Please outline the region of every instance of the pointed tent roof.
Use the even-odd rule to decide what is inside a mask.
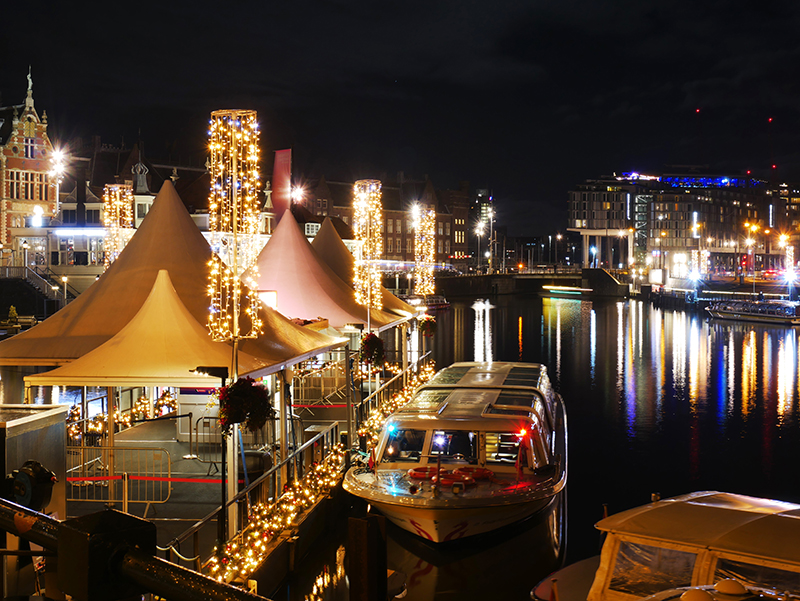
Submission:
[[[291,212],[287,209],[272,236],[260,253],[257,262],[259,272],[258,289],[264,291],[277,291],[277,310],[284,315],[305,319],[326,318],[333,328],[342,328],[350,323],[367,324],[367,309],[356,302],[353,289],[337,275],[320,257],[300,230]],[[372,327],[381,330],[401,322],[403,318],[386,312],[372,309],[370,319]]]
[[[318,254],[334,272],[338,276],[347,283],[353,282],[355,260],[352,253],[348,250],[330,218],[326,217],[311,244]],[[384,309],[400,315],[412,315],[416,313],[413,307],[397,297],[384,287],[381,287],[382,293],[382,300]]]
[[[206,290],[211,249],[186,210],[171,181],[166,180],[146,217],[118,258],[99,279],[75,300],[43,322],[0,343],[0,365],[60,365],[75,360],[107,341],[124,327],[140,309],[152,288],[159,270],[166,270],[181,301],[197,322],[204,323],[208,314],[208,300]],[[293,324],[275,312],[266,308],[261,311],[265,334],[258,339],[248,341],[247,352],[269,361],[286,361],[303,355],[320,353],[337,345],[335,339]]]
[[[160,270],[148,297],[133,319],[109,340],[76,360],[51,371],[25,377],[26,382],[32,385],[135,386],[216,387],[219,378],[191,374],[197,366],[232,366],[232,346],[226,343],[212,341],[205,327],[194,318],[180,299],[166,270]],[[238,352],[238,373],[244,374],[269,367],[268,363],[243,352]]]

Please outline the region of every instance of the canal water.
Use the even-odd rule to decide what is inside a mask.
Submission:
[[[566,496],[538,518],[479,539],[458,541],[448,548],[435,548],[389,525],[388,567],[406,573],[409,600],[452,599],[527,599],[530,589],[562,562],[569,564],[599,552],[599,536],[593,525],[607,511],[613,513],[648,502],[652,493],[667,497],[698,490],[718,490],[800,502],[800,434],[797,429],[799,382],[796,329],[707,320],[704,315],[656,309],[640,301],[587,301],[518,296],[451,299],[452,307],[437,314],[438,330],[429,345],[440,368],[457,361],[482,360],[540,362],[547,366],[555,387],[566,400],[569,428],[569,476]],[[346,536],[344,530],[328,539],[275,599],[347,599],[342,572]]]

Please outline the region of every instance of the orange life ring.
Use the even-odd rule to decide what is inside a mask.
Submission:
[[[494,476],[494,472],[487,468],[472,466],[464,466],[455,469],[454,473],[467,475],[472,477],[476,480],[483,480],[492,478]]]
[[[450,486],[458,482],[462,483],[467,486],[474,485],[476,479],[469,475],[455,472],[450,472],[446,473],[443,471],[438,479],[434,475],[431,480],[437,483],[437,479],[442,486]]]
[[[421,480],[432,480],[436,475],[437,470],[436,466],[421,466],[415,468],[409,469],[407,473],[409,478]],[[450,472],[443,469],[439,471],[443,475]]]

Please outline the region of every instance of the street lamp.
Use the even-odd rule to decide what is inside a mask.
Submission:
[[[64,306],[66,306],[67,302],[67,285],[68,277],[66,276],[62,276],[61,279],[63,283],[64,302]]]
[[[24,252],[24,266],[27,270],[28,266],[28,250],[30,247],[26,240],[22,243],[22,247]]]
[[[65,155],[63,151],[59,149],[54,149],[51,158],[51,170],[48,174],[55,179],[56,188],[55,207],[54,215],[60,213],[60,187],[66,167],[64,163],[65,159]]]
[[[597,250],[596,246],[590,246],[590,251],[592,255],[592,263],[591,261],[592,268],[596,268],[596,260]]]
[[[478,272],[480,272],[482,262],[480,248],[480,241],[482,236],[484,232],[485,223],[483,221],[479,221],[476,225],[475,230],[478,245],[477,250],[478,268]]]
[[[559,242],[562,238],[562,234],[558,234],[556,235],[555,256],[555,263],[557,264],[559,263],[558,254],[558,250]]]
[[[490,231],[489,241],[490,255],[489,253],[488,269],[489,273],[493,273],[494,242],[493,226],[494,216],[494,212],[490,209],[488,212]]]

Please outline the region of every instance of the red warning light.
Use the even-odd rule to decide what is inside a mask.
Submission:
[[[772,166],[773,169],[776,169],[776,165],[774,163]]]
[[[751,171],[749,170],[748,169],[746,173],[749,175],[751,174]]]
[[[773,120],[774,119],[770,117],[768,120],[768,121],[770,124]]]
[[[700,114],[698,113],[700,113],[700,109],[698,107],[696,110],[696,113]]]

